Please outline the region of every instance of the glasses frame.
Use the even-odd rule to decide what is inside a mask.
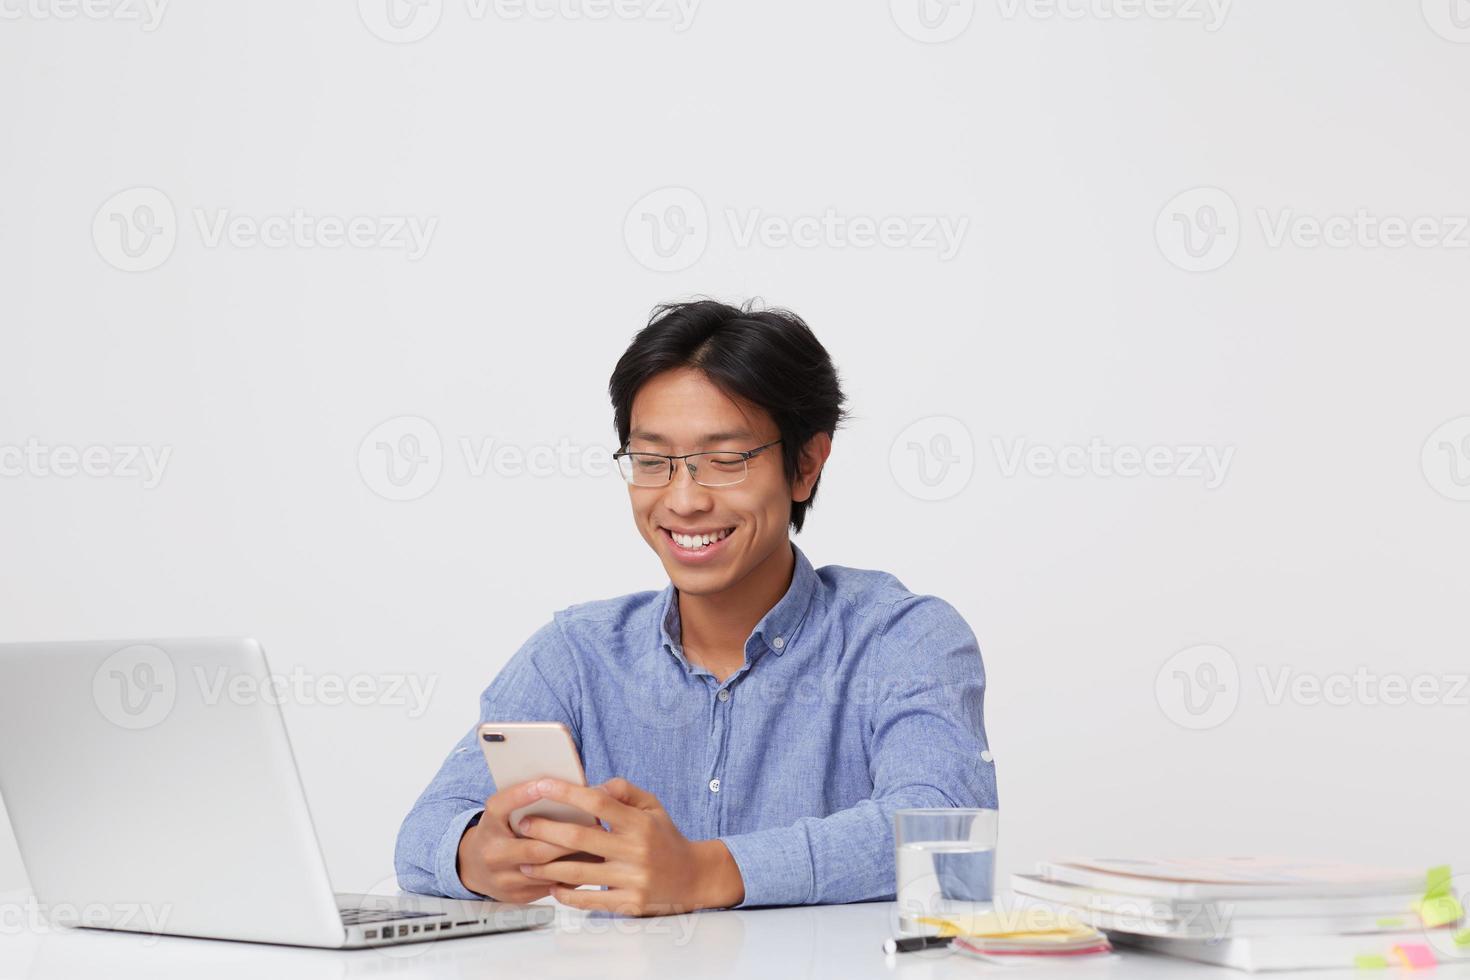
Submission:
[[[664,482],[656,485],[636,484],[624,474],[626,483],[630,486],[642,489],[654,489],[666,487],[672,484],[676,473],[676,463],[683,461],[692,481],[699,486],[715,489],[723,487],[738,485],[748,477],[748,461],[772,446],[784,441],[779,438],[763,445],[744,451],[721,450],[705,451],[680,455],[671,455],[622,449],[614,453],[612,458],[616,461],[624,457],[636,456],[657,457],[667,460],[669,464],[668,474]],[[738,456],[746,463],[746,469],[740,480],[730,483],[711,485],[700,482],[695,474],[696,464],[687,463],[690,458],[713,455]],[[622,469],[619,464],[620,474]]]

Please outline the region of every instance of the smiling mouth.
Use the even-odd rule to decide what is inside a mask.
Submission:
[[[702,552],[716,545],[726,539],[736,529],[732,526],[714,531],[692,535],[675,532],[667,528],[661,528],[666,537],[682,550],[693,552]]]

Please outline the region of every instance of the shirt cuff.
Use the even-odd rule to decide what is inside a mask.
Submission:
[[[465,888],[458,875],[457,866],[457,856],[460,841],[468,825],[483,813],[483,809],[470,809],[456,815],[450,822],[437,846],[434,862],[436,884],[442,896],[455,899],[472,900],[485,900],[486,896],[475,893]]]
[[[744,883],[744,900],[734,908],[805,904],[810,901],[813,889],[813,875],[811,855],[805,831],[798,825],[718,838],[727,846],[739,869]]]

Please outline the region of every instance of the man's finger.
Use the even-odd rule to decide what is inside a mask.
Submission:
[[[553,861],[539,865],[527,864],[519,866],[521,873],[532,879],[574,886],[581,885],[622,886],[628,883],[626,870],[618,863],[593,863],[577,861]]]
[[[592,890],[581,890],[561,885],[553,885],[550,890],[552,897],[562,904],[570,907],[587,910],[600,910],[629,915],[639,915],[642,911],[631,903],[617,890],[602,891]]]
[[[622,858],[626,849],[625,842],[604,830],[540,817],[525,817],[517,829],[523,836],[563,847],[606,858]]]
[[[579,853],[574,849],[557,845],[543,841],[526,838],[512,837],[497,842],[495,861],[500,864],[542,864],[564,858]]]
[[[532,780],[510,786],[499,790],[485,801],[485,812],[481,819],[481,824],[489,820],[497,830],[503,830],[506,834],[510,833],[508,818],[513,811],[536,801],[542,795],[536,788],[536,781]]]
[[[604,782],[598,787],[619,801],[635,808],[646,810],[662,809],[661,804],[657,797],[625,779],[618,777]]]
[[[614,829],[625,823],[635,811],[625,803],[615,798],[611,793],[588,787],[578,786],[556,779],[541,779],[536,784],[536,790],[542,797],[571,805],[596,817]]]

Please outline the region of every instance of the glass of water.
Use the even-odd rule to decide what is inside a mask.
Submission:
[[[994,858],[998,829],[998,811],[991,809],[905,809],[895,813],[897,930],[900,935],[933,935],[939,928],[918,921],[922,917],[945,917],[986,913],[993,909]]]

